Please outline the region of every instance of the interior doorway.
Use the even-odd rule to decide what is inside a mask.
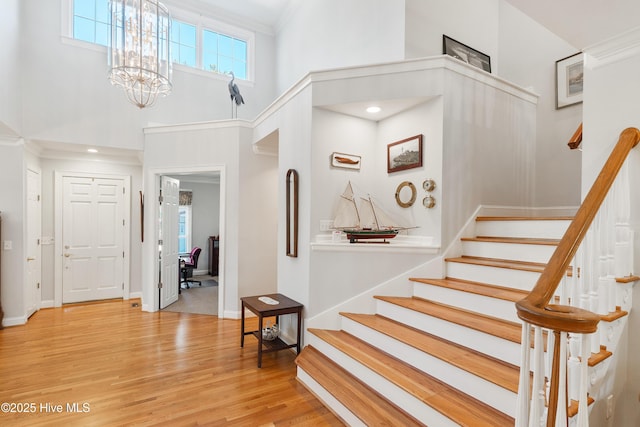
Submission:
[[[178,250],[176,259],[188,259],[192,250],[200,249],[196,267],[187,271],[188,284],[183,282],[185,270],[178,267],[177,273],[167,277],[170,272],[159,265],[158,274],[161,278],[162,287],[159,292],[159,308],[163,310],[223,316],[224,274],[224,245],[223,218],[224,206],[223,168],[212,170],[165,172],[157,174],[159,188],[164,188],[163,181],[172,180],[179,182],[179,201],[176,213],[168,218],[162,206],[158,211],[158,223],[162,223],[157,232],[163,243],[176,239]],[[180,284],[181,288],[176,300],[167,304],[163,303],[166,289],[172,288],[174,284]],[[165,244],[158,245],[159,261],[164,258]],[[167,219],[175,226],[174,231],[165,225]],[[171,237],[165,234],[171,232]]]

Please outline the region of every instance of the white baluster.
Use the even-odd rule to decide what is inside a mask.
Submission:
[[[517,401],[517,410],[515,423],[515,427],[528,427],[531,395],[530,392],[530,372],[531,368],[530,364],[531,354],[531,325],[527,322],[523,321],[522,325],[521,348],[521,364],[519,378],[519,383]]]
[[[569,356],[567,364],[568,364],[568,389],[569,399],[579,401],[580,373],[580,356],[582,336],[579,334],[571,333],[569,336]]]
[[[534,343],[533,366],[533,383],[529,426],[545,426],[546,395],[544,363],[544,349],[542,332],[542,328],[538,326],[534,326]]]
[[[589,334],[583,334],[582,336],[581,357],[582,361],[580,365],[580,395],[578,412],[577,417],[577,427],[588,427],[589,423],[588,414],[588,389],[589,385],[588,372],[588,359],[590,355],[589,349],[591,340]]]
[[[567,394],[567,332],[561,332],[560,334],[559,347],[559,360],[556,362],[559,363],[558,386],[558,398],[555,425],[566,427],[567,423],[567,406],[568,406],[566,398]]]

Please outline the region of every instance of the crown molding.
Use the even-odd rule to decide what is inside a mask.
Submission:
[[[619,35],[588,47],[583,50],[585,54],[585,66],[591,69],[594,69],[606,65],[624,60],[630,57],[640,55],[640,26]]]

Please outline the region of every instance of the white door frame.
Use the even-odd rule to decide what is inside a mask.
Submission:
[[[123,299],[128,300],[130,296],[130,260],[131,256],[130,243],[131,203],[131,176],[127,175],[120,175],[80,172],[55,171],[54,188],[54,231],[55,235],[54,254],[54,307],[58,307],[62,306],[63,287],[63,243],[62,239],[63,231],[63,178],[68,177],[114,179],[123,180],[125,192],[124,203],[123,207],[125,222],[124,228],[123,245],[125,253],[123,264],[123,278],[124,282]]]
[[[159,168],[150,168],[144,176],[153,176],[152,184],[144,186],[150,194],[145,194],[144,198],[145,214],[145,224],[153,224],[148,240],[145,236],[144,245],[151,244],[153,249],[151,258],[144,259],[147,252],[143,249],[143,264],[152,268],[153,279],[151,284],[146,279],[143,283],[143,295],[151,295],[151,301],[143,301],[143,310],[158,311],[160,294],[158,286],[159,277],[158,270],[159,252],[158,248],[159,232],[159,206],[158,199],[161,187],[160,176],[165,175],[174,175],[211,172],[220,172],[220,188],[219,223],[220,237],[219,244],[218,317],[223,319],[224,315],[225,275],[225,244],[226,234],[225,230],[226,194],[226,169],[224,165],[209,165],[211,166]],[[151,221],[146,221],[147,214]],[[147,288],[152,286],[152,291]],[[143,278],[147,276],[143,272]]]
[[[41,296],[42,271],[42,244],[41,240],[42,236],[42,228],[41,224],[42,218],[42,205],[41,201],[42,187],[42,173],[40,167],[27,166],[25,174],[25,184],[27,187],[25,194],[25,213],[30,209],[28,200],[29,184],[28,174],[31,172],[36,173],[38,177],[38,197],[40,202],[38,206],[37,219],[40,223],[38,233],[37,255],[37,260],[29,260],[29,239],[31,230],[26,229],[31,227],[29,223],[24,229],[24,261],[25,293],[24,297],[25,305],[25,314],[27,318],[29,317],[41,308]],[[41,295],[36,300],[33,312],[28,310],[31,307],[26,307],[27,293],[35,293],[28,279],[28,263],[34,261],[38,264],[37,268],[38,288],[37,293]],[[25,218],[29,218],[28,212]]]

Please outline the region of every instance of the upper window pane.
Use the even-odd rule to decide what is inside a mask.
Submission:
[[[171,33],[172,37],[171,44],[171,54],[173,62],[193,67],[196,67],[196,26],[179,21],[173,20]]]
[[[208,30],[203,30],[203,69],[208,70],[215,71],[219,73],[228,73],[233,71],[235,76],[241,79],[246,79],[247,73],[247,42],[231,37],[227,35]]]
[[[73,38],[96,44],[107,45],[109,37],[109,7],[108,0],[73,0]]]

